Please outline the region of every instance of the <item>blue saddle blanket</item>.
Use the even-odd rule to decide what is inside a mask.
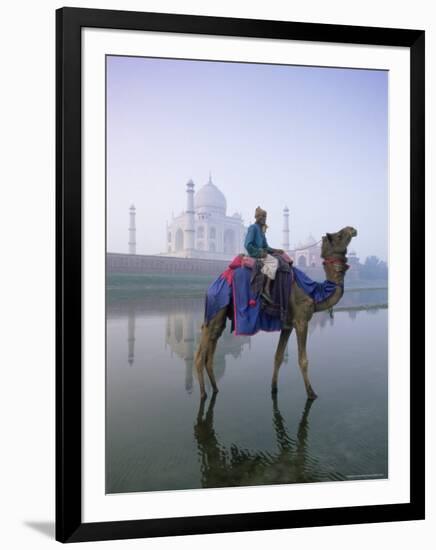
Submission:
[[[250,268],[242,266],[227,269],[207,289],[205,304],[205,321],[206,325],[222,308],[231,306],[229,313],[232,320],[232,328],[236,335],[253,335],[259,331],[280,331],[283,327],[283,323],[280,317],[273,317],[263,310],[259,293],[255,294],[252,290],[250,284],[252,272]],[[292,266],[291,273],[291,283],[293,279],[301,289],[313,299],[315,303],[319,303],[329,298],[337,287],[336,283],[325,281],[321,283],[311,280],[304,272]]]

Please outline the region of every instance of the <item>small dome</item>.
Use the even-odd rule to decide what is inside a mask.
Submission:
[[[312,234],[309,234],[309,235],[306,240],[306,246],[311,245],[316,243],[316,241]]]
[[[225,215],[227,206],[225,196],[212,181],[210,177],[208,183],[206,184],[198,190],[194,197],[195,210],[210,211],[218,212]]]

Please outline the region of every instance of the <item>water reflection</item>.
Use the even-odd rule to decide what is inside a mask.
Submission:
[[[202,299],[189,299],[191,308],[183,311],[166,312],[165,346],[185,362],[185,388],[188,393],[192,393],[194,377],[198,374],[194,368],[194,356],[199,340],[201,332],[202,314]],[[125,315],[127,319],[127,365],[133,366],[135,359],[136,325],[136,316],[152,312],[156,306],[154,297],[138,301],[128,301],[112,305],[108,312],[111,318],[117,314]],[[214,370],[217,381],[224,376],[227,355],[236,358],[241,356],[245,346],[250,347],[250,336],[239,336],[235,338],[228,329],[223,334],[219,342],[215,356]],[[316,313],[309,324],[309,335],[318,329],[334,325],[334,316],[326,312]],[[367,303],[369,291],[351,292],[347,299],[353,308],[364,295]],[[359,309],[350,309],[345,312],[352,321],[356,319]],[[378,308],[371,308],[367,311],[373,315],[377,315]],[[284,363],[288,362],[289,358],[288,347],[285,352]],[[374,291],[379,300],[381,292]],[[172,299],[169,303],[172,307],[174,303]]]
[[[185,362],[185,388],[188,393],[192,393],[194,373],[197,377],[197,372],[194,368],[194,356],[201,334],[202,315],[198,312],[186,311],[183,313],[171,313],[167,315],[166,328],[166,344],[170,349],[174,353]],[[243,336],[236,337],[226,330],[221,338],[215,355],[214,366],[214,370],[217,380],[221,379],[224,375],[226,367],[226,357],[230,356],[236,359],[241,357],[245,346],[250,346],[250,337]]]
[[[356,319],[357,315],[357,310],[350,310],[348,313],[349,318],[354,321]]]
[[[135,310],[135,303],[129,303],[128,308],[127,323],[128,323],[127,327],[127,331],[128,337],[127,336],[128,348],[128,362],[129,366],[132,366],[134,362],[135,342],[136,338],[135,337],[135,323],[136,319]]]
[[[313,405],[306,402],[298,365],[295,338],[291,338],[287,352],[287,368],[282,367],[279,392],[280,406],[276,400],[271,401],[270,380],[278,334],[261,333],[252,338],[235,336],[226,329],[217,347],[215,371],[220,381],[220,392],[216,398],[200,404],[193,359],[200,335],[204,304],[201,296],[170,297],[147,294],[127,299],[108,299],[107,322],[106,492],[114,493],[321,481],[357,478],[386,477],[388,472],[387,438],[388,400],[387,369],[387,309],[335,311],[333,319],[327,312],[315,315],[310,325],[310,369],[320,397]],[[371,302],[366,296],[364,304]]]
[[[308,443],[309,437],[309,414],[314,401],[306,400],[295,437],[291,437],[279,408],[277,396],[272,397],[272,425],[275,437],[276,450],[271,452],[241,448],[236,442],[226,447],[220,443],[219,437],[214,428],[214,410],[217,396],[215,393],[210,401],[205,414],[205,401],[201,402],[194,428],[194,433],[197,444],[200,461],[201,477],[201,484],[203,488],[238,486],[261,484],[302,483],[326,480],[343,480],[347,478],[337,472],[325,470],[318,460],[311,456]]]
[[[201,325],[203,321],[202,309],[203,303],[202,299],[189,300],[186,310],[179,311],[177,307],[175,312],[171,311],[175,304],[173,300],[163,302],[161,313],[166,315],[165,345],[180,358],[184,360],[186,369],[186,390],[191,392],[194,372],[193,367],[194,354],[201,334]],[[112,304],[108,307],[108,318],[125,317],[127,321],[127,362],[130,367],[135,363],[136,317],[154,313],[155,300],[151,298],[138,301],[129,301]],[[215,356],[215,374],[218,380],[224,375],[227,355],[236,358],[241,356],[245,347],[250,347],[250,336],[240,336],[236,337],[230,333],[229,326],[223,334],[219,342]],[[334,318],[325,311],[314,316],[309,325],[309,334],[320,328],[334,324]],[[356,310],[351,310],[347,312],[351,319],[355,319],[357,314]],[[286,349],[284,363],[288,362],[288,353]],[[169,304],[170,310],[165,312]]]

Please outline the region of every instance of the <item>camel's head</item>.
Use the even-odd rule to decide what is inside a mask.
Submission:
[[[325,258],[337,255],[345,255],[347,251],[347,247],[353,237],[357,236],[357,229],[348,226],[335,233],[326,233],[326,235],[322,237],[322,246],[321,255],[325,260]]]

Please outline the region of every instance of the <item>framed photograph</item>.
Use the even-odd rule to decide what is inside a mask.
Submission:
[[[424,31],[89,9],[64,8],[57,10],[57,164],[56,539],[68,542],[424,519]]]

